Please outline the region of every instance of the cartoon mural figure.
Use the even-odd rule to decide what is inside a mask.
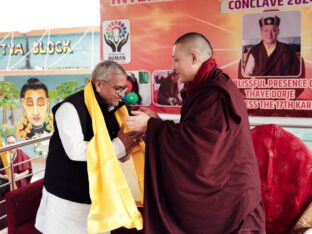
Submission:
[[[29,78],[26,83],[21,89],[20,96],[22,109],[23,109],[24,116],[19,115],[20,120],[17,127],[16,135],[25,140],[35,138],[44,135],[53,131],[53,117],[51,112],[50,114],[50,100],[47,87],[36,78]],[[44,153],[47,149],[47,145],[45,145],[45,142],[41,142],[35,145],[35,151],[40,154]]]

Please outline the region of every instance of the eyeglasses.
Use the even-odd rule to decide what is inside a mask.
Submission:
[[[128,86],[114,86],[108,81],[102,80],[100,81],[106,84],[109,84],[115,91],[115,92],[119,94],[120,93],[125,92],[128,88]]]

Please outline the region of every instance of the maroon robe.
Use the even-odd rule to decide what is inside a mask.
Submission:
[[[32,172],[32,166],[30,161],[24,163],[22,163],[16,166],[14,166],[14,171],[13,173],[21,173],[27,170],[29,170],[29,174],[33,173]],[[17,149],[17,154],[13,162],[14,165],[16,164],[30,159],[28,155],[20,149]],[[15,182],[17,187],[18,188],[19,188],[27,184],[29,184],[32,176],[29,176],[27,177]],[[5,174],[6,173],[4,169],[2,172],[1,170],[1,174]]]
[[[251,48],[250,53],[255,59],[255,67],[253,72],[253,76],[300,76],[300,62],[299,58],[293,49],[287,44],[277,41],[276,47],[272,54],[268,56],[264,45],[262,41],[255,46]]]
[[[264,212],[261,200],[261,192],[258,168],[251,139],[247,113],[241,95],[233,82],[219,69],[214,69],[210,74],[207,81],[183,100],[180,124],[153,118],[149,119],[146,140],[145,188],[144,201],[144,233],[149,234],[212,234],[239,233],[243,231],[259,231],[257,233],[264,233]]]
[[[32,172],[32,166],[30,161],[23,163],[18,165],[14,167],[14,173],[21,173],[27,170],[29,170],[29,174],[33,173]],[[17,154],[14,160],[14,164],[22,162],[30,159],[26,153],[19,149],[17,149]],[[25,178],[18,181],[16,181],[16,185],[18,188],[27,185],[25,184],[29,184],[32,176],[29,176]]]

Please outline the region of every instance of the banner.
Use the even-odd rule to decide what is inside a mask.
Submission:
[[[62,69],[92,69],[99,61],[99,35],[98,28],[93,27],[85,28],[84,29],[80,28],[65,30],[58,29],[50,30],[43,30],[25,33],[12,32],[0,34],[0,70],[4,70],[8,71],[15,70],[37,70]]]
[[[172,64],[172,47],[175,40],[183,34],[193,31],[203,33],[210,41],[214,51],[214,57],[219,67],[231,77],[245,98],[246,106],[250,116],[312,117],[312,66],[311,9],[311,2],[307,0],[226,0],[222,1],[214,0],[196,0],[196,5],[194,1],[182,0],[101,0],[101,58],[113,60],[121,64],[129,71],[144,71],[148,73],[150,89],[144,96],[150,95],[151,102],[141,103],[131,103],[134,108],[145,105],[161,113],[178,114],[180,109],[181,101],[178,92],[182,89],[183,85],[175,82],[171,74]],[[268,44],[273,46],[263,47]]]

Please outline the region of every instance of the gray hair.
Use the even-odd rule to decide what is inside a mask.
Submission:
[[[195,51],[199,53],[200,57],[203,61],[205,61],[213,55],[213,50],[211,44],[207,38],[202,34],[195,32],[190,32],[183,35],[176,40],[174,44],[175,45],[179,44],[183,46],[183,47],[187,53],[192,53],[190,52]]]
[[[113,74],[122,75],[128,76],[127,75],[127,74],[123,67],[117,63],[113,61],[107,60],[100,62],[94,69],[92,73],[92,82],[96,81],[94,80],[99,80],[110,81],[112,78]]]

